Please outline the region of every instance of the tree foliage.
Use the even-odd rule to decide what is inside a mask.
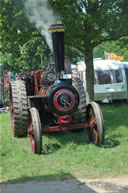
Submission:
[[[6,0],[1,0],[0,3],[0,29],[1,27],[0,36],[0,54],[1,62],[4,63],[4,67],[8,70],[15,71],[26,70],[36,70],[41,66],[47,63],[48,63],[48,56],[50,52],[44,38],[40,34],[28,21],[25,14],[23,1],[11,0],[12,1]]]
[[[94,57],[96,58],[100,58],[104,59],[104,52],[113,53],[114,53],[119,56],[123,56],[124,57],[124,61],[128,61],[128,39],[127,37],[124,37],[120,38],[120,39],[116,41],[112,41],[104,42],[96,47],[95,49],[94,47]]]

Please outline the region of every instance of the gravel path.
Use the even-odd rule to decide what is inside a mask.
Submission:
[[[33,181],[24,183],[16,184],[7,184],[1,183],[0,186],[0,193],[45,193],[128,193],[128,176],[126,177],[115,178],[97,179],[72,179],[64,180],[46,181],[48,182],[42,181],[38,181],[40,182]]]

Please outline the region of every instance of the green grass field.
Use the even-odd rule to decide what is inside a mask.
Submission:
[[[51,179],[56,178],[62,178],[66,176],[85,177],[89,177],[94,178],[98,177],[128,175],[128,104],[123,104],[118,106],[110,105],[102,105],[101,107],[103,112],[105,125],[105,143],[102,148],[96,147],[89,143],[86,131],[78,133],[71,133],[71,132],[55,135],[51,135],[51,134],[43,136],[43,145],[44,153],[40,155],[35,155],[31,152],[29,140],[28,138],[19,139],[12,137],[10,122],[10,114],[6,113],[0,114],[0,146],[1,162],[0,160],[1,168],[0,174],[1,172],[0,181],[6,181],[13,182],[29,180]]]

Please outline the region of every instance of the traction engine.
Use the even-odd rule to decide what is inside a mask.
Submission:
[[[103,116],[100,108],[98,104],[94,102],[89,103],[91,104],[86,105],[85,95],[85,91],[81,81],[78,77],[76,78],[72,78],[71,73],[71,69],[69,61],[64,57],[64,24],[54,24],[56,25],[51,25],[50,30],[52,34],[53,50],[53,56],[51,55],[50,63],[44,70],[40,70],[35,72],[27,72],[19,74],[18,80],[14,82],[10,82],[10,106],[11,122],[12,132],[14,137],[25,137],[29,135],[31,145],[31,149],[33,153],[39,154],[43,151],[42,144],[42,134],[46,132],[69,131],[80,131],[86,128],[88,133],[89,140],[94,144],[100,146],[104,143],[104,127]]]

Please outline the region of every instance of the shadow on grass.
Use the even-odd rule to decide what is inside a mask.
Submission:
[[[66,145],[70,144],[74,144],[74,146],[76,145],[89,144],[89,141],[88,136],[86,130],[85,131],[77,132],[73,133],[75,132],[67,132],[63,133],[65,132],[53,133],[45,134],[45,137],[46,135],[48,139],[48,143],[43,145],[44,154],[55,153],[53,152],[57,151],[62,148]],[[50,142],[51,140],[52,142],[52,143]]]
[[[22,183],[32,181],[41,181],[41,180],[45,181],[56,180],[60,180],[73,179],[73,176],[71,174],[67,173],[62,173],[58,174],[55,174],[57,175],[53,174],[46,175],[34,176],[35,175],[31,176],[27,176],[25,175],[19,178],[18,178],[11,180],[7,180],[0,183],[1,184],[11,184]]]
[[[57,143],[47,143],[49,144],[44,144],[43,147],[43,155],[46,155],[54,153],[63,147]]]
[[[99,189],[105,192],[107,191],[112,192],[124,193],[128,191],[128,187],[127,185],[119,186],[115,181],[115,183],[104,181],[106,180],[100,181],[98,178],[98,181],[93,179],[88,182],[88,179],[86,179],[80,180],[73,176],[69,173],[64,173],[60,175],[52,175],[34,176],[30,177],[28,176],[24,176],[18,179],[10,180],[3,182],[0,184],[0,188],[1,192],[12,193],[26,193],[30,192],[33,193],[37,192],[50,193],[59,193],[61,192],[66,193],[70,192],[71,193],[87,193],[85,192],[92,193],[97,193],[98,189]],[[95,190],[96,188],[97,190],[97,191]]]
[[[2,192],[11,193],[25,193],[29,192],[33,193],[37,192],[50,193],[59,193],[61,192],[66,193],[70,192],[71,193],[83,193],[87,192],[92,193],[97,193],[96,191],[88,186],[85,181],[81,181],[75,177],[70,174],[64,173],[66,174],[60,175],[62,176],[58,175],[38,176],[29,177],[25,176],[22,178],[18,179],[10,180],[1,184],[1,188]]]
[[[111,138],[109,138],[105,139],[105,141],[103,147],[106,148],[114,148],[120,145],[120,144],[119,140]]]
[[[90,144],[87,134],[85,138],[82,138],[84,137],[80,135],[85,135],[85,133],[84,132],[80,133],[75,136],[75,134],[70,133],[66,135],[67,134],[61,134],[59,137],[57,134],[57,136],[53,134],[52,135],[48,135],[48,137],[49,139],[53,137],[58,141],[60,142],[58,143],[48,143],[43,145],[43,154],[46,155],[54,153],[62,148],[66,145],[68,145],[68,143],[72,143],[75,145],[73,146],[82,144],[84,145],[88,145]],[[120,137],[121,136],[115,135],[111,136],[110,138],[106,138],[104,142],[103,146],[100,147],[103,148],[101,147],[105,148],[114,148],[120,145],[120,141],[116,139]],[[92,145],[94,145],[93,143]]]

